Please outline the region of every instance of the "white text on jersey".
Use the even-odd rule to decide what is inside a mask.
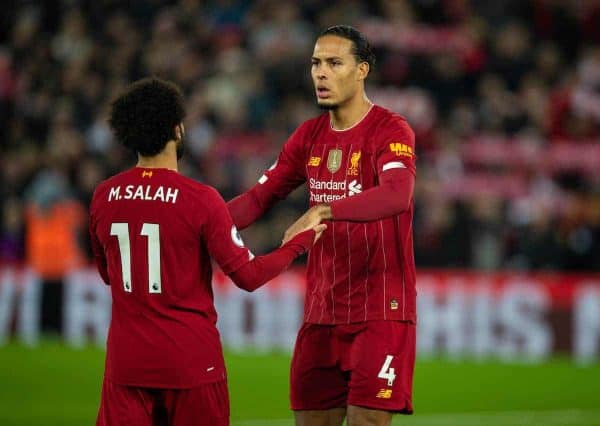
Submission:
[[[157,201],[174,203],[176,202],[179,190],[168,187],[166,189],[161,186],[157,188],[153,189],[151,185],[127,185],[125,188],[124,194],[121,193],[121,186],[111,187],[108,196],[108,201],[121,200],[134,200]]]
[[[310,201],[314,203],[326,203],[342,199],[362,192],[362,185],[357,180],[353,180],[347,184],[346,181],[321,181],[310,177],[309,182]],[[330,191],[338,192],[337,194],[325,193],[323,191],[332,192]],[[348,194],[346,194],[346,190],[348,187]]]

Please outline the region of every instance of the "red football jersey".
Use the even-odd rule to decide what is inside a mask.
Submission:
[[[113,303],[111,323],[108,336],[105,374],[111,381],[125,385],[165,388],[187,388],[224,379],[225,371],[219,334],[215,325],[217,317],[213,302],[211,256],[227,275],[249,262],[252,255],[244,245],[233,224],[225,203],[217,191],[167,169],[132,168],[101,183],[95,191],[90,210],[90,231],[100,273],[111,287]]]
[[[416,320],[415,270],[412,233],[413,203],[411,194],[409,207],[403,213],[380,220],[364,222],[331,221],[321,238],[310,251],[307,268],[307,285],[304,322],[324,324],[338,324],[377,320]],[[303,123],[287,141],[277,161],[259,180],[253,191],[261,206],[270,206],[274,201],[285,198],[293,189],[306,181],[311,205],[327,203],[334,205],[337,200],[355,196],[368,189],[377,186],[383,174],[392,169],[415,175],[415,135],[403,117],[378,106],[373,106],[363,119],[351,128],[341,131],[332,129],[328,112]]]

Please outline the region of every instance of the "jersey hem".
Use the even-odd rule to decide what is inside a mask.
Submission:
[[[216,383],[224,381],[226,382],[228,380],[226,378],[218,377],[214,379],[202,380],[188,384],[180,384],[176,385],[157,382],[142,382],[123,380],[117,380],[111,376],[105,375],[104,379],[108,380],[118,385],[123,386],[128,386],[144,388],[165,389],[190,389],[207,384]]]
[[[320,325],[338,325],[357,324],[364,323],[372,321],[388,321],[405,322],[409,323],[416,324],[416,315],[406,318],[396,318],[394,317],[390,318],[389,316],[385,318],[383,316],[373,317],[369,318],[365,320],[351,321],[350,322],[346,321],[317,321],[304,318],[303,323],[313,324]]]

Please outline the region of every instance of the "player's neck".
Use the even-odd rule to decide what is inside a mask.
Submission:
[[[330,118],[333,129],[338,130],[345,130],[351,128],[363,119],[369,111],[373,105],[363,92],[362,96],[358,96],[350,101],[350,102],[335,109],[330,111]]]
[[[174,171],[178,171],[177,156],[175,148],[175,144],[168,143],[166,147],[159,153],[153,156],[142,156],[138,154],[138,158],[137,167],[146,168],[162,168],[169,169]]]

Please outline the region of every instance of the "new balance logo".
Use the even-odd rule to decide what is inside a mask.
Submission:
[[[376,398],[389,399],[392,397],[392,389],[382,389],[377,393]]]
[[[321,159],[321,157],[310,157],[310,158],[307,165],[310,166],[316,167],[320,165]]]
[[[352,195],[358,194],[362,192],[362,185],[355,180],[354,180],[350,182],[348,186],[349,192],[348,196],[354,196]]]

